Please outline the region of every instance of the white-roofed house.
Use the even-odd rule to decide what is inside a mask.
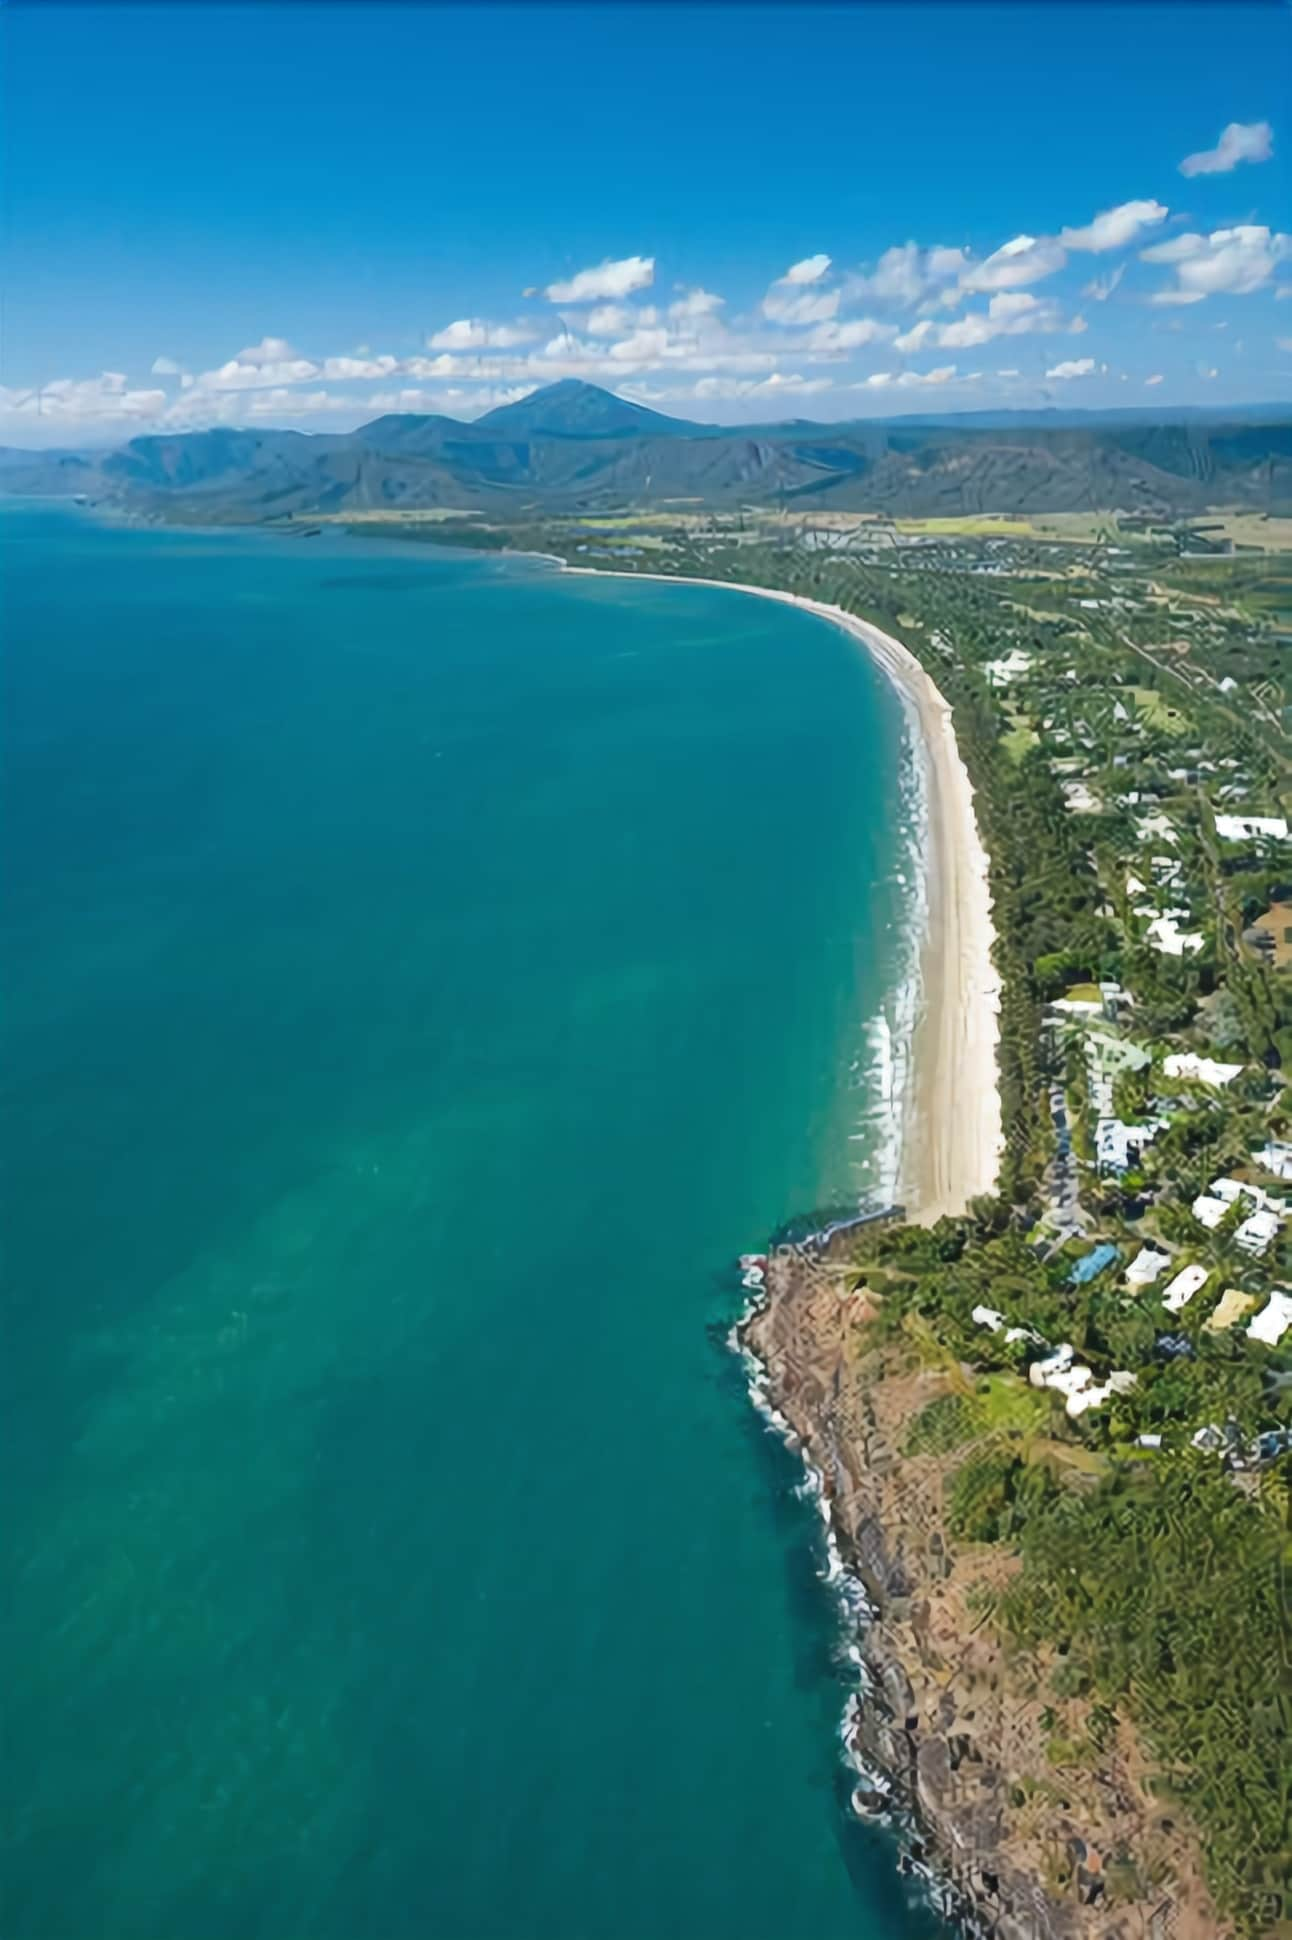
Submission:
[[[1265,1253],[1278,1234],[1282,1221],[1273,1211],[1262,1209],[1253,1213],[1239,1225],[1234,1235],[1235,1243],[1243,1250],[1254,1256],[1259,1256]]]
[[[1259,816],[1232,814],[1222,814],[1215,817],[1216,834],[1223,840],[1237,842],[1261,838],[1284,841],[1288,839],[1288,823],[1284,817]]]
[[[1147,1245],[1142,1247],[1126,1269],[1126,1282],[1129,1287],[1139,1287],[1153,1284],[1170,1264],[1170,1256]]]
[[[1193,1263],[1182,1268],[1172,1279],[1163,1291],[1162,1304],[1170,1313],[1179,1313],[1202,1288],[1210,1277],[1210,1269],[1199,1263]]]
[[[1230,1202],[1210,1194],[1201,1194],[1196,1197],[1191,1206],[1192,1216],[1209,1230],[1216,1230],[1230,1209]]]
[[[1172,909],[1155,916],[1147,926],[1146,939],[1159,953],[1179,957],[1200,952],[1204,944],[1203,932],[1187,931],[1180,927],[1179,919],[1188,917],[1188,910]]]
[[[1163,1060],[1163,1072],[1167,1077],[1182,1080],[1192,1079],[1216,1088],[1231,1083],[1243,1070],[1243,1065],[1225,1063],[1191,1052],[1169,1053]]]
[[[1102,1404],[1113,1394],[1128,1392],[1137,1385],[1137,1377],[1133,1372],[1126,1370],[1114,1370],[1105,1383],[1098,1385],[1086,1385],[1068,1396],[1065,1407],[1069,1416],[1075,1418]]]
[[[1272,1140],[1254,1154],[1255,1158],[1265,1170],[1286,1181],[1292,1181],[1292,1144]]]
[[[1122,1176],[1142,1157],[1143,1150],[1157,1137],[1162,1121],[1151,1121],[1141,1124],[1128,1124],[1116,1117],[1105,1117],[1097,1120],[1095,1138],[1097,1163],[1100,1171]]]
[[[1271,1292],[1268,1304],[1249,1322],[1245,1332],[1250,1337],[1272,1347],[1278,1345],[1284,1334],[1292,1324],[1292,1293],[1283,1288],[1276,1288]]]
[[[1030,1384],[1038,1388],[1050,1385],[1051,1377],[1066,1372],[1071,1366],[1074,1356],[1074,1350],[1070,1343],[1061,1343],[1057,1348],[1031,1365],[1028,1372]]]
[[[1032,656],[1019,648],[1014,648],[1006,657],[984,663],[984,671],[993,688],[1007,685],[1028,671],[1032,664]]]
[[[1281,1217],[1286,1209],[1284,1202],[1252,1183],[1229,1176],[1212,1180],[1208,1190],[1210,1194],[1222,1200],[1229,1206],[1241,1199],[1249,1200],[1257,1209],[1270,1211]]]

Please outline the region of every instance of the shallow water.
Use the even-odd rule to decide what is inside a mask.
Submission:
[[[757,1940],[770,1935],[910,1940],[934,1924],[904,1902],[888,1840],[847,1820],[834,1735],[841,1699],[816,1517],[716,1339],[737,1303],[730,1260],[788,1216],[877,1189],[873,1015],[901,978],[900,709],[878,674],[843,634],[788,608],[707,589],[564,579],[541,567],[336,540],[112,530],[61,508],[25,505],[1,514],[5,656],[6,1265],[11,1309],[4,1404],[11,1479],[6,1940],[296,1940],[437,1934],[448,1940]]]

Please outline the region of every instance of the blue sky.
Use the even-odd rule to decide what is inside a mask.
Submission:
[[[1283,6],[661,7],[38,7],[18,4],[0,13],[4,78],[4,326],[0,372],[0,440],[21,444],[102,442],[145,430],[231,422],[345,429],[385,409],[444,410],[464,417],[560,376],[584,376],[678,414],[731,422],[800,415],[826,419],[1009,405],[1218,404],[1292,397],[1292,210],[1287,163],[1292,16]]]

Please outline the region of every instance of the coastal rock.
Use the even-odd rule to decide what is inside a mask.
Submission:
[[[1075,1711],[1056,1729],[1049,1664],[1004,1649],[981,1617],[979,1599],[1002,1586],[1017,1564],[1000,1546],[956,1544],[943,1519],[944,1482],[964,1451],[945,1456],[904,1453],[910,1423],[929,1402],[950,1391],[947,1369],[924,1366],[900,1345],[871,1346],[866,1325],[872,1309],[857,1300],[840,1264],[805,1248],[781,1247],[769,1260],[763,1304],[744,1326],[743,1341],[767,1369],[768,1393],[824,1483],[842,1566],[861,1580],[873,1608],[857,1634],[866,1670],[864,1693],[850,1712],[848,1750],[882,1774],[891,1790],[885,1802],[918,1833],[902,1864],[931,1874],[950,1914],[984,1940],[1143,1940],[1162,1911],[1169,1940],[1221,1940],[1225,1933],[1203,1884],[1197,1851],[1182,1826],[1155,1816],[1144,1754],[1123,1720],[1097,1771],[1055,1767],[1051,1739],[1082,1735]],[[1105,1903],[1104,1854],[1119,1856],[1117,1905]],[[863,1782],[857,1809],[869,1810],[871,1793]]]

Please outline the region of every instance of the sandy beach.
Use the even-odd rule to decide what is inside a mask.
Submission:
[[[910,1215],[925,1223],[964,1211],[971,1197],[992,1191],[998,1175],[1002,1128],[998,1075],[999,983],[991,955],[994,940],[987,857],[978,832],[970,780],[956,742],[950,706],[915,656],[898,640],[836,606],[775,589],[717,580],[691,579],[687,583],[715,586],[793,605],[838,624],[865,648],[900,693],[922,770],[926,813],[926,929],[921,958],[921,992],[912,1055],[912,1086],[901,1136],[900,1195]],[[566,567],[566,571],[676,583],[681,575],[602,573],[593,568]]]

